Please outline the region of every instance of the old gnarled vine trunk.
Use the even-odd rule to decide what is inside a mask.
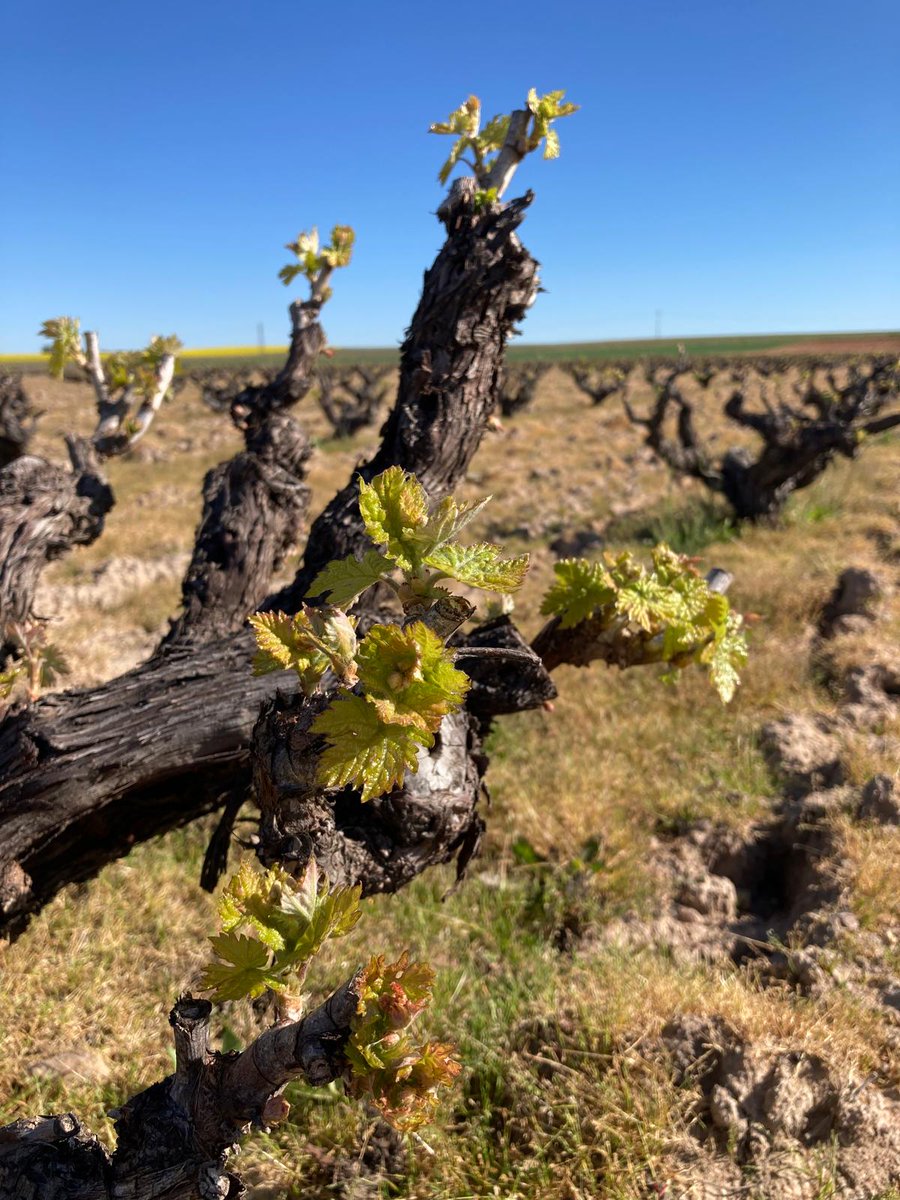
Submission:
[[[86,878],[138,841],[170,829],[245,793],[250,783],[250,737],[261,701],[277,691],[278,677],[251,678],[252,641],[245,631],[197,643],[188,636],[138,668],[100,688],[51,696],[5,720],[0,736],[0,931],[15,935],[64,884]],[[516,235],[532,196],[476,212],[473,182],[463,180],[440,211],[448,236],[425,280],[421,299],[403,347],[397,401],[384,427],[380,449],[353,477],[312,525],[302,565],[292,585],[268,600],[267,606],[295,610],[324,563],[361,549],[366,541],[357,506],[358,474],[368,479],[394,463],[417,474],[434,498],[445,494],[460,481],[477,448],[496,399],[505,341],[538,292],[537,266]]]

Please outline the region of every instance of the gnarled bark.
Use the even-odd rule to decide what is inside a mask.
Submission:
[[[281,565],[288,550],[303,536],[311,489],[302,481],[312,449],[301,427],[288,415],[276,411],[246,428],[246,449],[208,472],[203,483],[204,510],[195,537],[194,551],[182,585],[183,610],[162,642],[160,650],[187,641],[196,646],[240,629],[265,596],[274,573]]]
[[[476,811],[486,759],[482,754],[477,722],[465,712],[445,718],[432,749],[420,753],[417,774],[408,774],[402,786],[365,804],[351,788],[336,795],[325,793],[316,782],[316,766],[323,741],[309,731],[311,722],[330,697],[279,696],[264,706],[254,733],[254,786],[261,813],[259,855],[263,862],[301,871],[313,854],[333,885],[362,885],[364,895],[399,890],[427,868],[460,857],[460,873],[480,839],[483,825]]]
[[[210,1002],[182,996],[170,1014],[176,1057],[175,1073],[133,1097],[114,1113],[117,1142],[112,1152],[84,1130],[73,1114],[21,1120],[0,1129],[0,1195],[21,1200],[222,1200],[245,1195],[240,1178],[228,1170],[228,1160],[253,1123],[264,1126],[284,1117],[286,1105],[278,1099],[286,1083],[297,1078],[319,1087],[341,1077],[347,1068],[343,1052],[359,998],[357,976],[352,977],[303,1020],[269,1028],[240,1054],[221,1054],[209,1049]]]
[[[252,641],[244,631],[194,646],[190,638],[104,687],[48,697],[5,721],[0,730],[0,932],[15,934],[65,884],[86,878],[138,842],[219,806],[249,784],[249,739],[261,700],[275,692],[277,679],[251,677]],[[393,464],[415,473],[434,498],[444,495],[462,479],[494,407],[506,338],[538,292],[537,266],[516,235],[532,196],[476,213],[472,180],[454,188],[441,213],[448,237],[426,277],[422,297],[403,347],[398,396],[375,457],[357,471],[312,526],[302,566],[291,586],[266,601],[268,607],[296,611],[317,572],[330,560],[364,549],[367,542],[358,510],[358,473],[368,479]],[[287,390],[269,394],[271,410],[309,381],[301,362],[296,358],[285,374]]]
[[[23,389],[21,373],[0,373],[0,470],[24,454],[33,433],[37,417]]]
[[[106,515],[114,504],[112,492],[102,473],[90,442],[70,437],[67,441],[72,468],[68,471],[39,457],[28,455],[17,458],[0,471],[0,631],[10,623],[24,624],[32,615],[34,597],[41,573],[47,563],[61,557],[74,545],[88,545],[101,535]]]
[[[159,646],[159,651],[190,641],[196,645],[239,630],[262,601],[287,551],[300,540],[306,521],[310,492],[304,481],[306,463],[312,452],[303,430],[283,411],[305,397],[313,381],[316,362],[327,342],[319,320],[322,301],[310,300],[291,303],[291,342],[285,367],[272,379],[260,384],[249,383],[231,398],[231,417],[244,433],[246,449],[207,473],[203,487],[204,506],[191,560],[182,583],[182,611]]]
[[[694,421],[693,407],[677,386],[676,379],[688,369],[685,365],[674,370],[659,390],[655,406],[648,417],[638,417],[626,400],[625,407],[631,421],[647,428],[646,443],[676,472],[694,477],[726,498],[738,520],[756,522],[777,520],[791,494],[812,484],[837,455],[854,458],[864,438],[900,426],[900,413],[880,415],[883,408],[897,393],[896,365],[891,356],[874,360],[868,370],[854,369],[845,388],[838,388],[833,372],[828,373],[831,390],[825,393],[808,380],[800,395],[802,408],[791,404],[782,396],[774,406],[764,394],[762,411],[748,408],[743,382],[734,390],[725,407],[725,414],[741,426],[755,432],[763,442],[755,457],[744,447],[728,450],[717,464],[699,436]],[[664,424],[671,404],[677,413],[677,439],[664,436]]]
[[[485,212],[476,211],[474,179],[457,180],[439,214],[447,229],[447,238],[432,267],[425,274],[422,296],[401,350],[400,376],[396,402],[381,432],[382,438],[377,454],[355,471],[353,477],[313,523],[302,566],[292,584],[273,598],[271,606],[295,612],[317,574],[329,561],[362,551],[368,544],[358,507],[358,480],[368,480],[394,464],[416,474],[429,496],[437,499],[447,494],[463,478],[495,406],[506,340],[535,298],[538,290],[538,265],[521,243],[516,232],[533,198],[532,194]]]
[[[101,687],[53,695],[7,717],[0,729],[0,932],[14,936],[64,885],[85,879],[139,843],[219,807],[234,788],[249,786],[249,738],[261,701],[276,689],[274,677],[253,678],[249,670],[254,645],[249,630],[199,647],[177,647]]]
[[[481,744],[494,716],[539,707],[557,694],[551,679],[508,618],[502,616],[479,627],[456,646],[472,682],[465,709],[444,719],[432,749],[419,752],[417,773],[407,773],[403,785],[364,804],[351,788],[337,794],[323,790],[315,778],[323,739],[309,732],[312,722],[333,697],[278,694],[263,706],[253,737],[254,792],[261,811],[258,854],[267,865],[277,862],[294,871],[302,871],[312,854],[334,885],[362,885],[364,895],[398,890],[427,869],[456,859],[458,880],[478,847],[485,827],[477,806],[485,790],[483,779],[489,761]],[[517,657],[492,657],[491,652],[512,651]]]

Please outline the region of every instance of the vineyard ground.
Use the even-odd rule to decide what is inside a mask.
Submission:
[[[389,1194],[423,1198],[722,1197],[832,1196],[837,1148],[827,1137],[764,1166],[726,1146],[713,1155],[696,1137],[697,1085],[679,1078],[662,1034],[680,1020],[722,1020],[755,1050],[808,1055],[842,1077],[900,1088],[897,1025],[853,987],[808,994],[719,956],[695,954],[651,936],[665,884],[656,867],[680,840],[715,823],[742,839],[773,816],[784,792],[759,735],[764,725],[791,712],[836,717],[842,696],[829,680],[844,667],[872,661],[900,640],[897,600],[869,627],[834,643],[826,673],[814,634],[818,613],[844,567],[868,567],[886,580],[897,573],[900,438],[879,438],[857,463],[839,463],[793,501],[781,528],[738,531],[693,483],[673,480],[643,447],[616,399],[595,410],[557,369],[543,379],[535,406],[486,436],[462,495],[497,494],[473,532],[535,556],[517,611],[528,634],[539,626],[536,606],[564,544],[644,548],[661,538],[735,574],[734,605],[757,616],[744,684],[726,709],[697,671],[669,689],[648,673],[564,669],[555,708],[505,719],[493,733],[487,841],[466,882],[450,896],[451,872],[428,875],[396,897],[373,899],[359,932],[335,944],[313,984],[317,998],[372,948],[426,956],[439,970],[431,1033],[459,1044],[465,1070],[441,1125],[414,1144]],[[172,1069],[167,1009],[197,977],[215,903],[196,883],[210,825],[199,823],[150,844],[56,899],[4,956],[0,992],[0,1123],[38,1112],[73,1111],[109,1140],[108,1108]],[[54,618],[54,638],[73,663],[71,683],[90,684],[129,668],[153,648],[174,608],[199,509],[202,474],[239,447],[233,429],[188,387],[162,414],[131,460],[108,464],[117,500],[103,538],[48,570],[37,610]],[[371,1130],[361,1112],[334,1093],[293,1089],[291,1122],[248,1141],[241,1163],[254,1199],[388,1195],[386,1175],[357,1176]],[[835,975],[850,969],[874,937],[883,943],[882,972],[900,974],[900,839],[896,829],[854,819],[850,799],[829,808],[824,818],[850,921],[832,947]],[[900,723],[894,706],[873,726],[837,725],[848,798],[876,773],[895,774]],[[348,442],[332,441],[318,407],[308,398],[298,411],[320,446],[309,471],[315,513],[376,442],[377,430],[364,430]],[[91,427],[92,406],[87,387],[35,376],[27,385],[41,417],[36,450],[61,459],[61,432]],[[221,1012],[215,1030],[227,1046],[242,1043],[255,1031],[248,1005]],[[721,446],[727,434],[711,402],[702,418]],[[578,866],[591,838],[597,842],[596,872]],[[793,1189],[779,1192],[770,1175],[776,1167]],[[811,343],[794,339],[776,347],[807,352]],[[817,351],[849,346],[819,339]]]

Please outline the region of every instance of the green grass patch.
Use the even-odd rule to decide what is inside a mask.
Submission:
[[[740,529],[734,518],[724,506],[711,500],[699,500],[677,505],[668,500],[663,503],[642,513],[632,514],[612,523],[608,530],[608,539],[612,544],[633,543],[643,546],[654,546],[662,542],[678,553],[690,555],[698,554],[710,546],[733,541],[740,536]]]

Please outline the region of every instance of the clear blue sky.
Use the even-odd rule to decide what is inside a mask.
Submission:
[[[895,0],[595,0],[540,4],[344,2],[330,7],[294,2],[27,3],[13,0],[3,21],[4,60],[0,88],[3,182],[0,192],[0,352],[35,351],[39,322],[60,312],[78,315],[112,348],[143,344],[150,333],[177,331],[188,346],[253,344],[261,321],[270,345],[287,338],[286,292],[275,276],[287,257],[282,247],[302,227],[351,223],[359,236],[353,265],[339,276],[325,322],[334,345],[390,345],[400,341],[441,234],[433,213],[443,194],[435,178],[447,142],[425,130],[474,91],[489,113],[521,105],[528,88],[564,88],[583,110],[559,124],[563,156],[556,162],[529,160],[516,181],[538,193],[522,235],[542,264],[546,289],[524,324],[524,340],[541,342],[653,336],[655,310],[661,310],[663,335],[900,328],[900,4]]]

